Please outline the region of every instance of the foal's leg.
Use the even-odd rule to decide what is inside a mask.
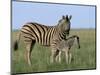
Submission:
[[[59,63],[61,63],[61,51],[59,51],[59,55],[57,56],[59,56],[58,61],[59,59]]]
[[[68,52],[69,54],[69,64],[70,64],[72,59],[72,55],[70,51]]]
[[[68,63],[68,57],[69,59],[68,55],[69,57],[68,50],[69,49],[65,50],[64,49],[66,61],[67,65]]]

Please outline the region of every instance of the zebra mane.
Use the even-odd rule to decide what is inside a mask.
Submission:
[[[75,38],[79,39],[80,38],[76,35],[73,35],[68,37],[64,40],[69,40],[70,39]]]

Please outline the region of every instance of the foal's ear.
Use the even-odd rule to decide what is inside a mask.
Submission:
[[[71,20],[72,16],[71,14],[69,17],[69,20]]]

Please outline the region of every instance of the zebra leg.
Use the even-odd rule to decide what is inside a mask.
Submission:
[[[57,63],[58,61],[58,59],[59,55],[57,55],[55,59],[56,61]]]
[[[65,56],[67,65],[68,63],[68,52],[69,51],[65,50]]]
[[[54,40],[51,45],[51,51],[50,62],[52,63],[57,60],[57,59],[59,55],[59,50],[57,48],[57,44],[55,44],[56,40]]]
[[[59,53],[61,51],[57,50],[55,56],[56,63],[57,61],[58,63]]]
[[[31,65],[31,56],[32,48],[35,43],[36,42],[34,42],[31,40],[27,42],[26,45],[26,56],[27,54],[26,58],[29,65],[30,67]]]
[[[57,57],[56,51],[58,50],[51,50],[51,54],[50,61],[52,64],[55,60],[56,55]]]
[[[59,58],[59,63],[61,63],[61,52],[60,50],[58,57],[59,55],[58,60]]]
[[[69,53],[69,64],[70,64],[72,59],[72,55],[71,52],[67,52]]]

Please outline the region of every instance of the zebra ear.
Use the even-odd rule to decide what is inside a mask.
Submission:
[[[71,20],[72,16],[71,14],[69,17],[69,20]]]
[[[66,18],[68,18],[68,15],[66,15]]]
[[[65,16],[63,14],[62,19],[65,19]]]
[[[66,19],[68,22],[68,15],[66,15]]]

